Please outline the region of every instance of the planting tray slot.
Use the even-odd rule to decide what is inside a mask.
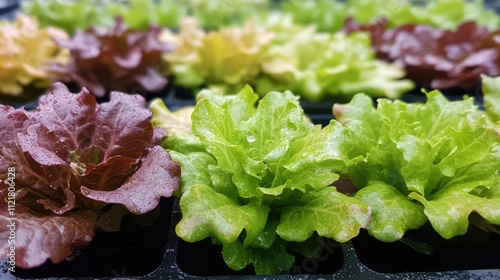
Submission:
[[[96,234],[89,247],[72,261],[64,261],[56,266],[49,261],[37,268],[29,269],[16,268],[15,276],[27,279],[53,277],[71,278],[78,277],[137,276],[141,276],[155,271],[162,262],[165,252],[165,246],[167,242],[169,228],[171,221],[171,211],[173,203],[173,198],[169,199],[162,198],[158,209],[148,215],[160,217],[152,217],[156,222],[149,226],[141,227],[135,224],[136,217],[130,216],[124,216],[122,223],[122,230],[117,232],[100,232]]]
[[[56,280],[135,279],[155,280],[160,279],[178,280],[187,279],[210,280],[295,280],[378,279],[434,280],[449,279],[459,280],[478,279],[500,279],[500,236],[491,236],[485,244],[490,250],[483,256],[471,255],[469,260],[476,258],[489,264],[474,268],[457,267],[453,270],[447,270],[445,266],[432,271],[403,272],[393,268],[400,264],[393,263],[391,272],[384,272],[373,264],[377,259],[381,262],[387,261],[387,255],[395,250],[387,250],[387,245],[408,246],[404,244],[391,243],[379,244],[364,231],[350,242],[342,244],[334,253],[323,261],[319,261],[316,270],[311,260],[298,259],[290,272],[278,275],[255,276],[251,269],[234,272],[223,266],[220,250],[211,244],[210,239],[200,243],[190,244],[180,240],[175,233],[175,227],[181,217],[177,199],[166,199],[167,207],[162,207],[166,201],[162,201],[161,218],[156,229],[149,228],[152,232],[148,235],[143,232],[129,233],[136,236],[142,243],[126,246],[120,249],[120,239],[108,237],[100,241],[96,238],[89,249],[72,262],[66,262],[59,266],[50,266],[16,273],[17,279],[37,279],[48,278]],[[16,279],[6,271],[7,264],[5,259],[2,264],[2,273],[0,279]],[[465,252],[474,252],[469,249],[478,242],[466,246]],[[403,258],[400,254],[392,259]],[[98,248],[103,245],[108,248]],[[370,254],[372,259],[366,257]],[[217,267],[211,267],[215,263]]]
[[[420,229],[407,232],[404,236],[414,241],[424,243],[431,246],[432,250],[429,255],[424,253],[417,252],[408,245],[399,241],[390,243],[379,241],[372,237],[364,229],[352,242],[357,255],[361,263],[367,267],[375,271],[385,273],[415,272],[448,271],[491,269],[500,270],[500,234],[486,232],[478,228],[470,225],[469,230],[464,236],[457,236],[448,240],[441,237],[428,224]]]

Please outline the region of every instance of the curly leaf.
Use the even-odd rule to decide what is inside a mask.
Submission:
[[[424,214],[422,206],[410,200],[399,192],[393,187],[382,182],[375,181],[370,183],[369,185],[358,191],[355,195],[359,200],[371,206],[372,210],[371,218],[366,227],[370,234],[379,240],[386,242],[392,242],[401,239],[407,230],[416,229],[420,227],[426,223],[427,219]]]
[[[280,209],[281,213],[281,218],[276,230],[279,236],[284,240],[302,242],[312,236],[315,231],[321,236],[332,238],[339,242],[345,242],[356,236],[359,232],[360,228],[365,227],[370,218],[370,208],[365,204],[360,202],[356,199],[348,197],[340,193],[334,187],[330,187],[314,192],[308,192],[299,196],[294,197],[288,205]]]
[[[230,244],[224,245],[222,254],[227,265],[234,270],[240,270],[249,265],[253,264],[257,275],[268,275],[277,274],[290,269],[294,261],[294,256],[288,253],[286,249],[287,243],[278,238],[274,242],[268,249],[263,249],[250,247],[246,247],[241,242],[237,241]]]
[[[224,244],[232,244],[245,230],[246,236],[243,241],[247,245],[253,242],[264,228],[267,219],[267,215],[270,210],[265,204],[260,206],[249,204],[242,206],[233,200],[205,185],[192,185],[183,195],[180,201],[180,205],[183,216],[181,220],[176,227],[176,232],[179,237],[188,242],[195,242],[211,236],[216,238]]]

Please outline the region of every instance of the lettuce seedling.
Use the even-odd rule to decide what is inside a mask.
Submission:
[[[5,203],[0,205],[0,220],[4,226],[15,217],[16,231],[15,242],[17,267],[28,268],[39,266],[49,259],[55,264],[77,254],[91,242],[96,230],[113,231],[119,230],[121,218],[125,213],[144,214],[156,208],[161,197],[170,197],[179,186],[180,168],[159,145],[162,137],[166,135],[165,130],[153,127],[149,120],[151,112],[145,108],[146,102],[143,97],[112,91],[109,102],[100,104],[85,88],[78,94],[70,93],[64,84],[55,83],[47,95],[42,96],[35,112],[0,105],[0,197],[2,201],[15,197],[15,210]],[[9,248],[7,226],[0,229],[0,258],[6,257]]]
[[[349,178],[359,190],[354,196],[372,207],[372,215],[367,227],[370,234],[380,240],[390,242],[401,239],[407,230],[419,228],[428,221],[439,234],[446,239],[466,233],[469,223],[468,217],[472,212],[476,212],[490,223],[496,225],[500,225],[500,187],[499,183],[500,155],[500,130],[474,103],[473,98],[467,98],[462,101],[449,101],[438,91],[433,91],[426,94],[428,99],[425,104],[379,99],[375,109],[371,98],[363,94],[356,95],[350,103],[342,105],[335,105],[333,111],[336,119],[341,122],[350,133],[354,149],[350,151]]]
[[[179,137],[188,144],[179,146],[179,141],[167,141],[163,143],[173,158],[181,164],[182,173],[180,206],[183,217],[176,227],[176,234],[185,241],[194,242],[209,238],[215,243],[224,245],[222,254],[227,265],[236,271],[252,264],[257,274],[273,274],[289,270],[295,258],[290,252],[296,243],[314,244],[311,239],[320,236],[334,239],[339,242],[345,242],[357,235],[360,229],[367,224],[371,209],[364,203],[340,193],[330,184],[339,178],[339,174],[347,171],[347,156],[352,147],[348,138],[347,130],[334,120],[324,128],[314,125],[306,119],[297,97],[288,92],[270,92],[256,104],[258,97],[250,87],[246,87],[236,95],[225,95],[216,91],[203,91],[198,96],[199,100],[191,116],[192,134],[177,128]],[[151,106],[154,124],[161,127],[175,127],[179,124],[171,121],[176,118],[181,120],[181,115],[166,117],[171,114],[160,101],[155,101]]]

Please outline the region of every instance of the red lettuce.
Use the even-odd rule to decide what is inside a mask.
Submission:
[[[107,29],[96,27],[91,27],[84,31],[78,30],[71,40],[55,39],[59,46],[70,49],[71,55],[71,61],[69,65],[55,65],[55,70],[67,74],[69,80],[89,89],[96,97],[103,97],[108,92],[114,90],[128,92],[139,86],[150,92],[156,92],[166,87],[167,79],[159,73],[160,63],[162,54],[171,51],[175,48],[172,44],[160,42],[158,38],[162,28],[153,25],[145,32],[129,29],[120,18],[116,18],[116,24],[113,28]]]
[[[413,79],[420,87],[443,89],[461,88],[466,89],[473,89],[481,84],[481,74],[496,76],[500,75],[500,31],[491,32],[485,27],[480,27],[474,22],[465,22],[458,26],[456,30],[448,30],[422,25],[410,24],[387,30],[387,20],[383,19],[370,25],[361,25],[348,18],[343,29],[348,32],[363,31],[368,32],[371,36],[373,46],[377,52],[377,57],[390,62],[394,62],[406,69],[408,78]]]
[[[0,199],[7,201],[9,193],[7,173],[15,167],[15,211],[11,214],[3,202],[0,207],[0,219],[5,226],[11,218],[16,217],[16,263],[18,267],[28,268],[40,265],[49,259],[56,264],[84,249],[91,241],[96,230],[117,230],[115,223],[126,213],[143,214],[156,208],[161,197],[170,197],[179,186],[180,168],[159,145],[162,137],[167,135],[163,129],[153,127],[149,120],[151,113],[146,107],[144,97],[111,91],[109,103],[98,104],[95,98],[85,88],[78,94],[72,94],[61,82],[53,85],[48,94],[41,97],[38,107],[34,112],[0,105]],[[7,227],[1,227],[0,232],[0,258],[6,257],[9,247],[8,240],[9,232]]]

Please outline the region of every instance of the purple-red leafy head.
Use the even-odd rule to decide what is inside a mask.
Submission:
[[[91,27],[84,31],[78,30],[70,40],[56,40],[59,46],[70,49],[71,56],[71,63],[67,66],[56,68],[67,74],[67,81],[75,83],[82,87],[86,87],[97,97],[104,97],[112,91],[130,92],[139,86],[149,92],[156,92],[165,88],[168,81],[166,77],[160,73],[163,54],[174,50],[175,46],[159,40],[161,28],[157,26],[152,26],[146,31],[131,30],[123,23],[122,19],[118,17],[115,22],[115,26],[109,28]]]
[[[55,263],[60,262],[88,245],[93,238],[95,229],[117,230],[116,225],[110,225],[103,221],[119,221],[125,213],[143,214],[156,208],[161,197],[169,197],[179,188],[180,168],[158,144],[167,132],[154,129],[150,121],[151,113],[146,107],[146,101],[142,96],[111,92],[109,102],[99,104],[86,88],[76,94],[71,93],[64,84],[57,83],[41,98],[37,110],[31,111],[0,105],[0,165],[0,199],[8,201],[10,197],[15,197],[15,212],[13,216],[5,203],[0,208],[0,220],[7,222],[13,217],[17,218],[16,238],[17,264],[21,267],[32,267],[40,265],[48,259]],[[9,236],[0,231],[0,258],[6,257]],[[104,212],[104,207],[113,209]]]

